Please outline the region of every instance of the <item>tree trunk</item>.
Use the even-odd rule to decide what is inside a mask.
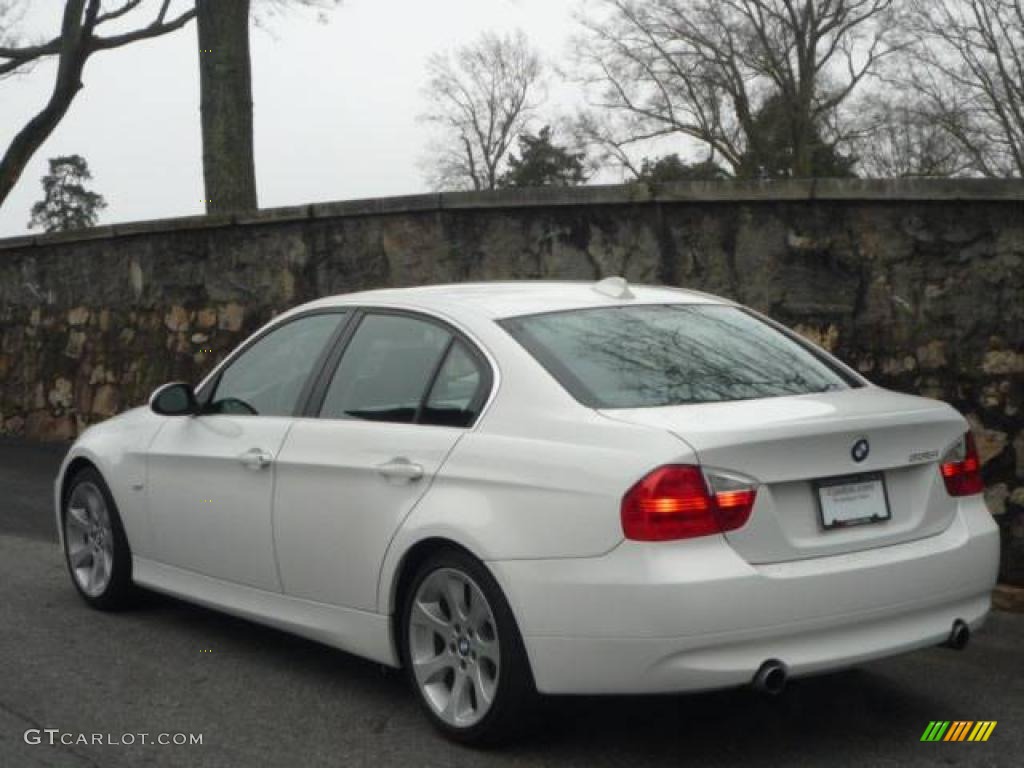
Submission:
[[[792,149],[793,153],[791,173],[792,178],[811,178],[814,174],[812,152],[812,131],[808,129],[806,122],[801,115],[794,115],[792,119],[793,123],[792,134]]]
[[[207,213],[256,209],[258,205],[255,178],[253,136],[253,111],[249,32],[250,0],[196,0],[198,34],[205,199]]]
[[[811,115],[811,100],[812,88],[804,86],[801,90],[797,104],[793,108],[790,118],[792,149],[793,153],[791,175],[795,178],[811,178],[814,174],[812,149],[816,133],[814,121]]]

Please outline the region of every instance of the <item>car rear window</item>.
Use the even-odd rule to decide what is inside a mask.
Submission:
[[[499,322],[516,339],[577,399],[593,408],[636,408],[753,399],[845,389],[860,383],[831,364],[809,344],[791,337],[742,309],[733,306],[680,304],[584,309],[510,318]]]

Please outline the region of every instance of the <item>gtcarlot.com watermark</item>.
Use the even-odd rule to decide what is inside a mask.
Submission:
[[[167,746],[191,746],[203,744],[203,733],[151,733],[147,732],[127,733],[81,733],[65,732],[58,729],[46,728],[48,729],[27,729],[24,734],[25,743],[31,745],[52,745],[77,746],[84,745],[113,746],[154,745]]]

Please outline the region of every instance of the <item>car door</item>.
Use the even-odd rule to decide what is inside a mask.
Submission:
[[[368,611],[376,610],[377,580],[386,549],[397,528],[425,492],[431,480],[464,431],[473,424],[491,388],[491,374],[488,362],[468,341],[437,320],[405,313],[366,311],[353,323],[358,323],[344,348],[336,353],[337,363],[329,363],[322,382],[311,400],[310,417],[298,420],[286,439],[278,458],[274,516],[274,537],[284,592],[298,597]]]
[[[168,417],[148,451],[148,497],[156,556],[163,563],[212,577],[267,590],[281,589],[273,551],[271,512],[276,457],[319,367],[323,364],[332,339],[337,339],[347,314],[335,311],[310,314],[291,319],[254,339],[225,366],[199,396],[203,409],[199,415]]]

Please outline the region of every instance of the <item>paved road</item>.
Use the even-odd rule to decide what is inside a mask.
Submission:
[[[72,590],[54,541],[49,504],[50,485],[61,451],[0,441],[0,766],[304,766],[630,766],[878,766],[937,765],[1019,766],[1024,752],[1024,616],[995,614],[966,653],[935,649],[825,677],[796,682],[779,698],[765,698],[746,690],[682,697],[557,699],[545,704],[544,726],[522,744],[502,752],[482,754],[447,744],[428,728],[400,676],[340,652],[169,599],[154,598],[133,612],[113,616],[88,610]],[[25,744],[25,730],[55,728],[66,734],[131,734],[202,733],[202,746]],[[998,720],[988,744],[921,744],[918,739],[929,721],[937,719]]]
[[[66,444],[34,443],[0,436],[0,534],[11,534],[56,540],[56,534],[53,511],[53,482],[67,449]]]

